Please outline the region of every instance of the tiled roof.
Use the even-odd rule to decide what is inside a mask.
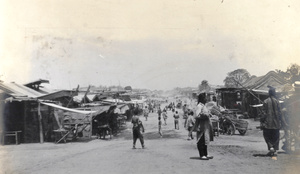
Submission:
[[[289,82],[280,76],[275,72],[273,71],[271,71],[266,74],[266,75],[258,77],[253,77],[249,79],[249,80],[242,84],[245,87],[249,89],[262,90],[268,90],[268,86],[272,86],[272,87],[276,88],[276,91],[281,92],[283,87],[287,84],[289,84]]]

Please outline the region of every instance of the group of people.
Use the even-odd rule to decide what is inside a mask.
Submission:
[[[198,150],[200,157],[201,160],[206,160],[213,159],[213,157],[209,155],[208,156],[208,151],[207,149],[209,142],[213,140],[213,136],[212,127],[210,119],[209,112],[205,105],[206,101],[206,93],[201,93],[198,97],[198,104],[196,110],[196,114],[195,118],[194,115],[193,111],[188,112],[187,125],[189,133],[189,137],[193,139],[192,131],[196,131],[197,145]],[[143,136],[141,132],[141,131],[144,132],[145,130],[141,121],[138,116],[138,113],[135,113],[132,119],[133,129],[132,127],[133,133],[133,148],[135,148],[135,146],[137,139],[140,139],[141,144],[143,149],[144,148],[145,148]],[[162,116],[164,120],[164,124],[167,125],[166,121],[168,117],[166,109],[162,110],[158,107],[158,131],[161,137],[162,137],[162,133],[161,128],[162,124],[161,117]],[[174,121],[175,129],[179,129],[179,115],[178,111],[175,111],[173,117],[174,117]]]
[[[187,115],[185,119],[185,125],[188,132],[188,139],[194,139],[193,132],[196,132],[197,147],[199,154],[201,160],[206,160],[213,159],[213,156],[209,155],[208,150],[209,141],[213,141],[213,129],[212,124],[210,119],[210,115],[209,111],[206,106],[206,93],[202,93],[198,95],[198,100],[197,105],[195,109],[195,113],[191,110],[183,113]],[[282,114],[281,105],[276,95],[275,88],[269,86],[269,97],[265,100],[263,102],[264,117],[261,119],[261,123],[263,132],[263,136],[267,145],[269,151],[267,155],[274,156],[279,148],[280,134],[280,130],[284,124],[286,126],[290,124],[283,118]],[[144,132],[144,128],[142,123],[138,117],[136,113],[132,119],[133,127],[133,148],[135,148],[135,144],[137,139],[139,138],[142,146],[144,148],[144,143],[143,136],[140,131]],[[292,96],[291,101],[288,105],[292,105],[289,107],[295,107],[291,109],[291,114],[297,115],[293,117],[298,118],[297,123],[300,123],[300,120],[297,116],[300,111],[300,82],[296,82],[294,88],[295,86],[296,98],[295,102]],[[158,107],[158,123],[159,133],[162,137],[161,125],[162,126],[161,116],[163,117],[165,126],[167,124],[166,120],[168,118],[166,109],[162,110]],[[173,114],[174,120],[175,129],[179,129],[179,116],[178,111],[175,111],[174,116]]]

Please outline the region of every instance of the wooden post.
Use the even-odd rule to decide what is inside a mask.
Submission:
[[[73,101],[73,97],[76,95],[78,95],[79,87],[79,85],[78,85],[75,92],[73,94],[72,92],[71,98],[66,107],[68,108],[72,101]]]
[[[88,94],[90,89],[90,85],[89,85],[87,90],[84,95],[83,99],[84,105],[86,102],[86,100],[85,100],[87,96],[87,94]]]
[[[39,130],[40,134],[39,132],[40,136],[40,143],[44,143],[43,129],[42,125],[42,121],[41,110],[40,112],[41,109],[40,102],[38,102],[38,112],[39,126],[40,132]]]
[[[22,134],[24,142],[25,144],[27,141],[26,136],[25,136],[27,132],[27,128],[26,124],[27,126],[26,120],[27,122],[27,111],[28,103],[25,101],[23,101],[23,128],[24,126],[23,130],[23,134]]]

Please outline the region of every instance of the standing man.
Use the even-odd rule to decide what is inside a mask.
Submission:
[[[185,129],[186,127],[188,115],[188,111],[189,112],[187,108],[187,106],[185,103],[182,108],[183,112],[184,126]]]
[[[167,125],[166,121],[168,117],[166,109],[164,109],[162,113],[164,121],[164,125]]]
[[[161,138],[162,136],[162,127],[161,129],[162,124],[161,117],[158,117],[158,132],[160,136]]]
[[[133,134],[133,149],[136,149],[135,145],[138,138],[139,140],[140,138],[140,142],[142,146],[142,148],[145,148],[143,136],[141,132],[141,129],[144,134],[144,130],[145,131],[141,120],[139,119],[138,112],[136,109],[134,112],[134,116],[132,118],[132,122],[133,126],[132,130]]]
[[[160,107],[159,106],[157,113],[158,113],[158,117],[161,117],[162,112]]]
[[[281,122],[281,109],[280,104],[276,96],[275,88],[268,86],[269,88],[269,97],[265,100],[263,105],[264,107],[265,112],[264,116],[261,121],[262,123],[263,135],[267,145],[269,151],[268,155],[273,156],[275,153],[279,148],[279,142]]]
[[[173,116],[174,117],[174,121],[175,129],[178,129],[179,131],[179,115],[177,110]]]

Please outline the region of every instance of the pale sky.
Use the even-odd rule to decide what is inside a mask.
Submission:
[[[135,88],[162,89],[172,89],[176,87],[196,87],[203,80],[208,80],[209,84],[222,85],[228,72],[242,68],[247,69],[251,75],[264,76],[268,71],[277,69],[284,70],[292,63],[300,64],[300,1],[296,0],[223,0],[190,0],[62,0],[0,0],[0,79],[6,82],[14,81],[21,84],[38,79],[48,79],[53,88],[67,89],[92,85],[118,85],[125,86],[129,85]]]

